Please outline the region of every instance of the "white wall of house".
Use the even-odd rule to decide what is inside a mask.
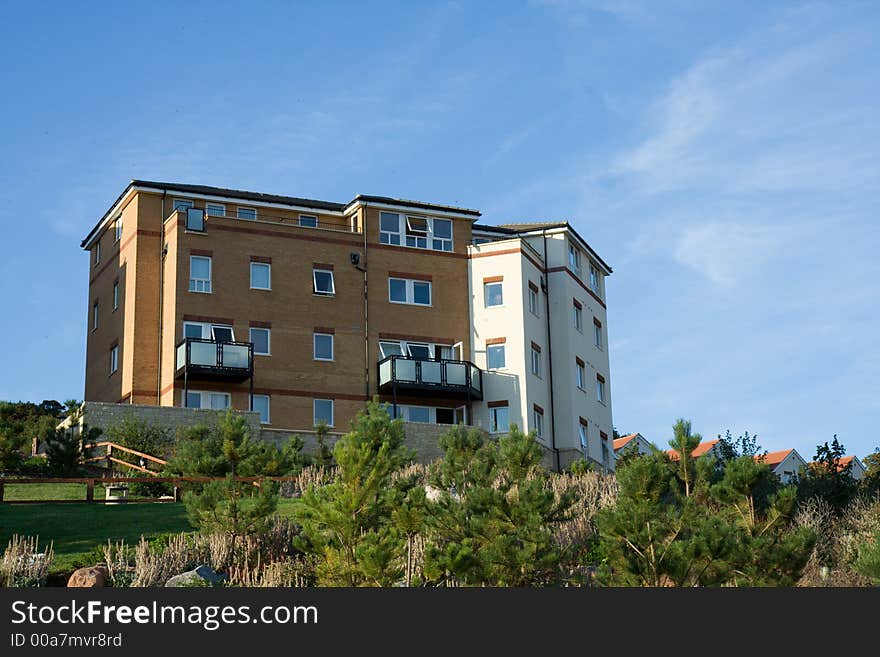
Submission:
[[[649,455],[655,452],[657,448],[640,434],[636,434],[633,438],[628,441],[624,446],[619,449],[615,450],[615,459],[619,458],[631,450],[634,450],[638,453],[644,455]]]
[[[802,469],[807,466],[807,462],[798,454],[796,450],[792,450],[783,461],[773,468],[774,473],[779,477],[781,482],[785,484],[791,483],[800,473]]]

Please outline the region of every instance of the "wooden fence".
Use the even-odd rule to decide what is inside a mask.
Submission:
[[[181,488],[184,483],[206,483],[214,481],[226,481],[230,477],[184,476],[172,476],[168,477],[155,476],[151,477],[113,477],[57,478],[24,478],[18,479],[12,478],[0,479],[0,503],[15,504],[108,502],[115,503],[119,500],[96,500],[94,494],[95,484],[164,483],[173,484],[173,495],[161,498],[138,498],[132,502],[179,502],[181,498]],[[4,485],[66,484],[86,484],[86,498],[82,500],[53,500],[49,499],[31,500],[4,500]],[[295,476],[257,476],[245,477],[237,476],[232,478],[238,482],[252,483],[256,487],[260,487],[266,481],[286,482],[297,480]]]
[[[160,466],[167,466],[167,461],[146,453],[135,450],[110,441],[103,441],[83,446],[83,452],[104,447],[106,451],[105,455],[96,456],[82,459],[84,463],[92,463],[100,461],[106,461],[109,467],[112,462],[146,474],[157,475],[157,472],[149,469],[145,467],[147,463],[153,463]],[[129,454],[138,458],[140,464],[138,465],[113,456],[114,450],[125,454]]]

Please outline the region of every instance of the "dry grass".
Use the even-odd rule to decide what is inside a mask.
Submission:
[[[14,534],[11,538],[0,561],[0,586],[7,587],[39,587],[45,584],[54,556],[54,551],[51,543],[41,551],[39,547],[39,537],[23,536]]]

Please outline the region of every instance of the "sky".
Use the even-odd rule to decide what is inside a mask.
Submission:
[[[665,446],[676,418],[687,417],[704,437],[749,431],[766,450],[794,447],[806,458],[836,433],[849,452],[864,456],[880,445],[880,273],[878,213],[880,178],[880,5],[875,2],[764,2],[701,0],[541,0],[518,2],[235,2],[26,3],[0,0],[0,136],[0,222],[4,237],[0,262],[2,370],[0,400],[82,398],[87,316],[88,257],[78,244],[132,178],[195,183],[344,202],[362,192],[478,208],[485,223],[567,219],[614,269],[606,284],[614,425]]]

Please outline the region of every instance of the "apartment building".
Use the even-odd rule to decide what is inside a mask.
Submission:
[[[367,400],[376,396],[406,422],[478,425],[495,434],[513,423],[536,432],[558,468],[582,453],[610,468],[611,412],[603,277],[612,271],[567,224],[481,227],[477,210],[361,194],[346,204],[204,186],[135,180],[129,184],[81,243],[90,256],[85,400],[123,403],[258,411],[265,427],[305,431],[321,421],[342,432]],[[498,367],[498,345],[504,345],[504,364]]]

